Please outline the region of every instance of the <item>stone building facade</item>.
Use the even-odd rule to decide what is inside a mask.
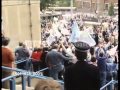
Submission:
[[[18,46],[18,42],[25,42],[30,47],[40,46],[41,40],[41,33],[40,16],[40,1],[38,0],[2,0],[2,33],[6,36],[10,38],[10,42],[9,46],[13,49],[15,49],[16,46]]]
[[[99,13],[104,12],[106,9],[107,11],[111,3],[113,3],[115,7],[118,7],[118,0],[75,0],[76,6],[78,9],[79,10],[85,12],[96,12],[97,11]]]

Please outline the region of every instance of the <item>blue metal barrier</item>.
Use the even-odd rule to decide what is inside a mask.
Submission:
[[[15,79],[13,78],[11,79],[10,80],[10,90],[16,90],[16,88]]]
[[[10,83],[10,90],[16,90],[14,84],[15,86],[15,82],[13,80],[12,79],[18,76],[22,76],[22,90],[26,90],[26,81],[27,77],[32,78],[45,79],[49,78],[51,77],[43,76],[39,75],[39,76],[36,74],[33,73],[37,73],[35,72],[28,72],[28,71],[15,68],[11,68],[3,66],[2,65],[2,69],[10,70],[13,71],[20,72],[20,74],[12,76],[9,76],[3,79],[2,78],[2,82],[6,81],[7,80],[11,80],[13,81],[10,81],[11,85]],[[43,71],[49,68],[44,68],[44,69],[37,71],[38,72]],[[30,83],[31,82],[28,78],[28,86],[31,86]],[[64,84],[64,82],[59,80],[58,82],[62,84]]]
[[[24,62],[32,59],[33,58],[28,58],[24,60],[18,60],[14,62],[14,64],[18,64]]]
[[[3,82],[10,79],[15,77],[19,75],[13,75],[15,76],[10,76],[2,79],[1,81]]]
[[[106,88],[108,86],[112,84],[114,84],[118,83],[118,81],[112,80],[111,81],[107,83],[107,84],[100,88],[100,90],[102,90]]]
[[[22,75],[22,90],[26,90],[26,79],[24,75]]]
[[[2,69],[4,69],[12,71],[22,72],[26,72],[26,70],[19,69],[15,68],[11,68],[3,66],[2,65]]]
[[[48,67],[43,69],[37,71],[37,72],[41,72],[46,70],[49,69]]]
[[[32,86],[31,85],[31,78],[32,77],[28,76],[28,87]]]
[[[45,79],[50,78],[46,76],[42,76],[40,75],[38,76],[37,74],[33,74],[37,72],[29,72],[25,70],[18,69],[14,68],[10,68],[8,67],[2,66],[2,70],[3,69],[14,71],[21,72],[21,74],[7,77],[3,79],[2,78],[2,82],[7,81],[5,80],[10,80],[16,77],[17,76],[22,76],[22,90],[26,90],[26,79],[27,77],[32,78]],[[118,81],[112,80],[111,81],[107,83],[107,84],[100,88],[100,90],[103,90],[104,89],[111,84],[115,84],[119,82]],[[14,84],[15,86],[15,83],[13,79],[10,83],[12,84],[10,84],[11,86],[10,90],[16,90]],[[56,81],[62,84],[64,84],[64,82],[60,80]],[[37,71],[38,72],[43,71],[49,68],[47,68]],[[29,83],[32,81],[28,80]],[[30,86],[30,84],[27,85]],[[28,72],[28,73],[27,74],[27,72]]]
[[[19,64],[28,60],[28,59],[24,60],[20,60],[15,62],[15,64]]]

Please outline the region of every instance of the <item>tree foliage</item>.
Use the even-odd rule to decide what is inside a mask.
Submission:
[[[41,0],[40,7],[41,11],[46,9],[47,7],[51,6],[55,7],[54,6],[62,7],[66,7],[70,6],[71,0]]]
[[[114,15],[114,7],[112,3],[111,4],[109,8],[108,13],[111,17],[112,16]]]
[[[72,0],[56,0],[56,5],[60,7],[66,7],[70,6],[70,1]]]
[[[40,9],[41,11],[44,10],[48,7],[52,5],[54,5],[56,0],[40,0]]]

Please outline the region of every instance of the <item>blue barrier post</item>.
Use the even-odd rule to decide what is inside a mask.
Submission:
[[[10,79],[10,90],[16,90],[16,84],[14,78]]]
[[[23,70],[15,68],[11,68],[3,66],[2,65],[2,69],[13,71],[20,72],[21,74],[13,76],[5,77],[7,78],[2,79],[2,83],[3,82],[14,77],[22,75],[22,83],[23,87],[22,85],[22,90],[26,90],[26,86],[25,88],[26,84],[26,80],[25,77],[26,75],[24,77],[24,74],[27,74],[27,76],[31,77],[28,79],[28,83],[30,80],[30,83],[29,82],[28,86],[32,86],[30,84],[31,84],[31,80],[29,79],[34,78],[42,79],[46,79],[49,77],[45,76],[42,76],[37,74],[37,72],[41,72],[48,69],[48,67],[40,70],[36,72],[29,72],[27,70]],[[62,84],[64,84],[64,82],[62,81],[56,81]],[[33,74],[35,73],[35,75]]]
[[[32,77],[28,76],[28,87],[31,87],[31,78]]]
[[[22,90],[26,90],[26,79],[24,75],[22,75]]]
[[[111,80],[111,81],[107,83],[107,84],[100,88],[100,90],[102,90],[106,88],[108,86],[112,84],[119,83],[117,81],[113,80]]]

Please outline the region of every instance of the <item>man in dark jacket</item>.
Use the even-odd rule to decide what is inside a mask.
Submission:
[[[107,67],[106,68],[107,64],[106,60],[108,59],[107,56],[106,51],[103,47],[99,47],[96,51],[97,64],[100,72],[100,85],[101,87],[105,85],[106,83],[106,75],[107,75],[106,71]]]
[[[57,80],[58,78],[58,73],[64,69],[64,65],[63,64],[64,60],[68,60],[70,59],[64,56],[59,52],[58,51],[58,45],[56,44],[54,44],[51,51],[47,53],[46,58],[45,60],[48,67],[49,67],[49,71],[50,77],[51,77]]]
[[[28,59],[30,55],[30,54],[27,48],[26,49],[26,45],[21,43],[20,45],[19,43],[20,48],[19,46],[15,51],[16,61],[19,61],[26,60],[26,61],[21,63],[17,64],[17,68],[22,69],[27,69],[26,65],[27,63],[27,60],[25,59]]]
[[[73,65],[68,67],[69,68],[66,68],[64,76],[64,84],[65,90],[99,90],[100,88],[100,84],[99,71],[97,67],[91,64],[90,64],[86,61],[87,55],[87,50],[90,48],[88,44],[82,42],[79,42],[79,44],[76,44],[80,46],[75,46],[75,54],[78,60],[76,64]]]

